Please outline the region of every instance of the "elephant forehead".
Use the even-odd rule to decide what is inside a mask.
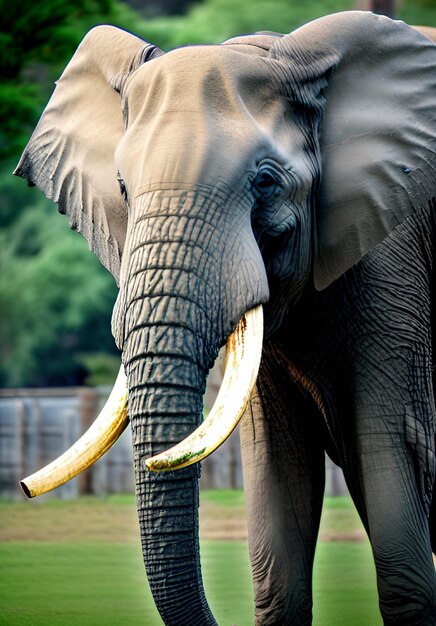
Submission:
[[[223,115],[233,114],[243,109],[245,99],[256,94],[257,100],[263,107],[268,101],[271,105],[275,102],[279,87],[277,77],[270,69],[270,61],[260,56],[258,57],[223,46],[194,46],[175,50],[143,66],[134,73],[126,91],[126,95],[130,114],[145,112],[150,115],[154,112],[173,111],[177,110],[202,112],[211,111]]]
[[[312,143],[308,142],[307,129],[302,126],[301,115],[295,113],[296,108],[290,96],[288,66],[262,54],[256,55],[242,47],[218,46],[192,46],[175,50],[161,57],[145,68],[137,70],[147,72],[147,80],[137,81],[136,106],[141,107],[141,119],[149,119],[158,115],[182,113],[188,124],[197,125],[196,133],[207,137],[214,146],[228,150],[230,141],[236,144],[229,150],[237,156],[251,149],[257,152],[257,161],[264,157],[275,157],[283,164],[294,167],[295,155],[311,159]],[[145,99],[142,85],[147,84]]]
[[[127,160],[133,164],[131,170],[135,170],[138,180],[132,181],[134,189],[155,181],[200,182],[213,185],[217,176],[233,185],[233,178],[238,179],[242,170],[255,169],[257,162],[263,158],[280,156],[281,161],[289,160],[286,155],[297,153],[304,140],[301,130],[289,123],[289,109],[284,98],[277,97],[282,90],[277,72],[272,71],[271,62],[261,56],[257,57],[222,46],[198,46],[177,50],[146,64],[137,71],[126,88],[124,99],[128,130],[117,152],[121,171]]]

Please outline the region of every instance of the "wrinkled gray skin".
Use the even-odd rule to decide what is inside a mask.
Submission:
[[[386,624],[436,624],[435,574],[430,541],[435,545],[431,507],[435,468],[432,334],[435,167],[436,47],[412,28],[368,13],[351,12],[323,18],[285,37],[262,34],[236,39],[219,46],[185,48],[165,54],[129,34],[107,26],[91,31],[68,66],[20,162],[17,173],[39,186],[67,215],[120,284],[113,320],[113,331],[127,370],[137,485],[137,499],[145,565],[155,601],[165,623],[195,626],[215,623],[204,596],[198,549],[198,466],[162,475],[147,474],[141,460],[181,440],[200,422],[206,374],[241,315],[256,304],[265,303],[265,344],[258,382],[242,424],[242,445],[256,605],[256,624],[308,624],[311,620],[311,571],[324,489],[324,449],[341,465],[374,550],[381,610]]]

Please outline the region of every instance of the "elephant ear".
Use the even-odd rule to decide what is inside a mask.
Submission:
[[[322,166],[319,194],[316,203],[317,238],[314,264],[314,280],[317,289],[322,290],[356,263],[408,216],[428,206],[434,194],[435,182],[436,154],[436,46],[428,39],[409,26],[368,12],[345,12],[319,19],[284,37],[271,49],[270,56],[288,64],[294,99],[306,112],[306,122],[310,118],[314,134],[318,123]]]
[[[89,32],[80,45],[58,82],[55,90],[14,172],[40,188],[48,198],[58,203],[59,212],[69,215],[70,226],[83,234],[90,247],[118,281],[120,262],[126,232],[127,210],[121,196],[114,161],[114,151],[124,131],[123,113],[121,107],[121,95],[127,78],[146,60],[163,53],[155,47],[124,31],[110,26],[98,26]]]

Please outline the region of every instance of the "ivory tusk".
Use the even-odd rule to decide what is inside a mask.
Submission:
[[[117,440],[125,429],[129,421],[127,407],[127,384],[123,366],[121,366],[113,389],[104,407],[92,425],[76,443],[58,458],[40,470],[21,481],[20,485],[25,495],[30,498],[47,492],[65,483],[97,461]]]
[[[211,411],[203,423],[189,436],[172,448],[144,461],[146,466],[150,471],[162,471],[179,469],[200,461],[209,455],[225,441],[236,427],[244,411],[256,381],[261,358],[263,335],[263,307],[259,305],[248,312],[241,318],[236,329],[230,336],[227,343],[227,352],[225,372],[219,393]]]

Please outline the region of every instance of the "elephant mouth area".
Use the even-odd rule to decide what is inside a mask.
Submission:
[[[175,446],[168,450],[148,459],[144,459],[145,466],[151,471],[169,471],[183,468],[204,459],[225,442],[236,427],[244,412],[257,378],[261,358],[263,339],[263,319],[262,306],[258,305],[242,316],[234,332],[229,336],[226,346],[226,366],[221,386],[215,403],[206,419],[191,435]]]

